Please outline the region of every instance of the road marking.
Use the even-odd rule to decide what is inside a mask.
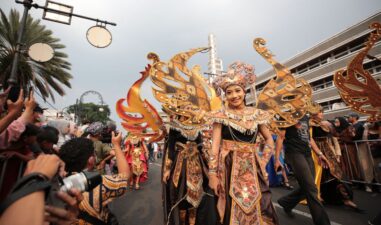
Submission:
[[[293,213],[301,215],[312,219],[312,216],[308,213],[306,213],[302,211],[295,209],[292,210]],[[284,208],[277,203],[273,202],[273,204],[274,206],[279,208],[282,209]],[[331,225],[342,225],[342,224],[334,222],[335,221],[331,221]]]
[[[292,212],[296,214],[298,214],[302,216],[304,216],[308,218],[312,219],[312,216],[308,213],[295,209],[293,209]],[[278,203],[274,202],[273,201],[273,205],[278,208],[283,209],[283,207],[281,207]],[[332,221],[331,220],[331,225],[342,225],[342,224]],[[157,166],[162,167],[162,165],[158,163],[150,163]]]

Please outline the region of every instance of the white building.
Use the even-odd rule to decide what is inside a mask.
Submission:
[[[368,40],[370,32],[369,25],[373,22],[381,22],[381,12],[380,12],[356,24],[333,36],[319,43],[307,50],[297,55],[282,63],[298,78],[303,78],[310,84],[313,90],[313,100],[320,104],[324,109],[327,119],[331,119],[337,116],[347,115],[352,112],[345,104],[342,100],[333,82],[333,76],[335,72],[341,69],[345,69],[350,61],[354,58],[364,46],[364,43]],[[381,81],[381,49],[381,41],[379,40],[372,48],[369,54],[379,59],[364,59],[364,68],[371,73],[376,80]],[[272,68],[258,76],[256,82],[256,91],[258,95],[269,80],[275,76],[275,72]],[[247,90],[247,104],[255,104],[255,99],[248,87]]]

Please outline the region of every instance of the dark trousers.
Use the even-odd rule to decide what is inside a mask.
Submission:
[[[315,225],[329,225],[330,221],[327,214],[324,209],[322,204],[318,199],[318,191],[316,186],[314,182],[315,172],[314,163],[312,157],[310,153],[306,154],[300,153],[292,153],[286,152],[286,161],[291,165],[294,172],[295,177],[298,181],[299,187],[287,195],[283,197],[281,197],[278,201],[281,206],[287,209],[292,209],[302,200],[306,198],[307,199],[307,203]]]

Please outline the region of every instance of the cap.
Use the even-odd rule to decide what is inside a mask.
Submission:
[[[48,108],[42,108],[37,104],[33,111],[34,112],[41,113],[45,112],[43,111],[47,109]]]

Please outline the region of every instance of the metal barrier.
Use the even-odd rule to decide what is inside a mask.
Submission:
[[[345,180],[354,183],[360,183],[381,186],[381,139],[375,139],[373,140],[363,140],[355,141],[352,143],[342,143],[345,149],[345,155],[342,155],[342,157],[346,157],[347,162],[350,162],[351,159],[348,153],[348,149],[354,146],[356,151],[356,163],[360,171],[361,176],[361,180],[355,179]],[[350,178],[354,178],[355,176],[354,168],[352,168],[351,163],[349,163]],[[375,159],[372,153],[372,149],[374,151],[380,151],[380,156]],[[369,175],[369,171],[364,171],[364,167],[365,168],[371,169],[372,175]],[[366,179],[367,176],[372,178],[370,181]],[[343,160],[340,162],[343,163]]]
[[[10,164],[10,160],[16,158],[20,160],[20,164],[18,168],[17,180],[21,178],[23,175],[23,174],[27,161],[26,161],[18,156],[17,154],[13,154],[11,155],[8,153],[13,151],[8,151],[0,153],[0,170],[1,168],[0,175],[0,192],[2,195],[4,194],[3,191],[5,187],[10,188],[9,186],[5,186],[7,185],[11,185],[13,184],[5,183],[4,184],[6,175],[9,170],[7,171],[7,169]],[[0,196],[3,197],[5,197],[4,196]]]

